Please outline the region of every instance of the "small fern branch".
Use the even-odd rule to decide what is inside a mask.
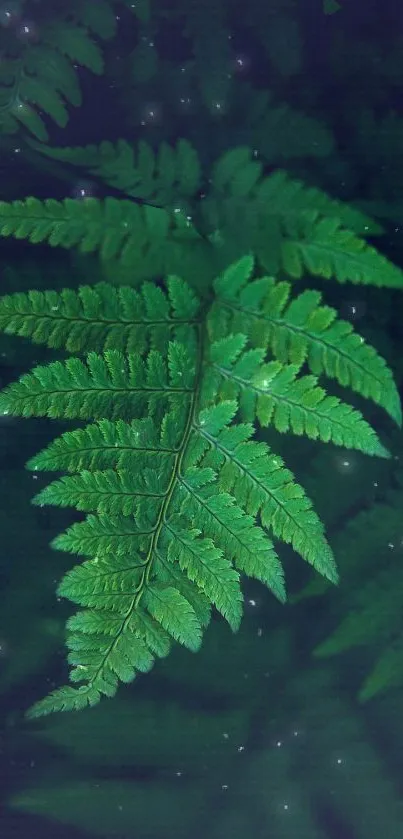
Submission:
[[[41,144],[32,144],[34,148],[49,158],[83,168],[94,177],[134,198],[141,199],[161,207],[174,207],[191,198],[195,198],[201,187],[201,167],[197,152],[188,141],[180,138],[174,147],[162,142],[156,154],[147,142],[141,140],[136,147],[124,140],[119,140],[115,143],[103,142],[99,146],[91,145],[81,148],[51,148]]]
[[[76,65],[84,66],[96,74],[102,74],[104,65],[102,51],[97,39],[110,39],[116,31],[116,19],[108,0],[85,0],[81,3],[70,2],[68,13],[59,15],[52,21],[43,21],[37,39],[34,43],[22,44],[17,40],[8,42],[2,58],[3,70],[0,76],[0,92],[3,102],[0,115],[0,129],[6,133],[15,133],[22,126],[43,143],[48,139],[48,133],[41,112],[47,115],[60,127],[64,127],[69,120],[68,105],[79,106],[82,100]]]
[[[326,278],[334,278],[341,283],[348,282],[401,289],[403,285],[403,272],[373,247],[367,244],[364,239],[358,238],[352,231],[345,229],[338,218],[321,218],[318,213],[313,213],[310,217],[301,218],[301,222],[294,231],[289,229],[289,235],[282,245],[282,264],[286,272],[295,278],[300,278],[307,271],[315,276]]]
[[[333,201],[318,190],[307,189],[298,181],[291,180],[281,171],[263,178],[261,164],[253,158],[251,150],[242,147],[232,149],[220,158],[213,169],[211,190],[205,201],[202,210],[210,229],[218,230],[220,239],[238,244],[240,251],[254,252],[265,269],[275,274],[283,270],[297,279],[307,272],[326,278],[334,278],[340,283],[349,282],[396,288],[403,288],[403,272],[357,234],[377,233],[380,229],[359,211]]]
[[[141,354],[152,348],[166,353],[169,342],[177,337],[185,344],[185,336],[191,326],[198,323],[201,309],[199,301],[187,285],[179,277],[171,276],[167,280],[167,293],[152,283],[144,283],[140,292],[126,286],[115,287],[105,283],[81,287],[77,290],[64,289],[60,292],[48,291],[17,292],[0,298],[0,328],[8,334],[13,334],[29,338],[36,344],[44,344],[53,348],[62,348],[73,353],[81,353],[91,345],[98,353],[111,348],[127,354],[135,352]]]
[[[140,257],[145,262],[152,259],[156,274],[165,272],[165,261],[167,257],[167,240],[182,241],[190,227],[181,213],[175,214],[158,207],[137,204],[130,201],[107,198],[103,201],[93,198],[78,200],[66,198],[62,202],[50,198],[43,202],[33,197],[10,203],[0,202],[0,235],[29,240],[33,243],[46,242],[53,246],[68,248],[76,247],[84,253],[99,252],[101,258],[107,260],[118,257],[122,259],[123,264],[130,264]]]
[[[194,369],[182,344],[171,343],[167,361],[156,351],[151,351],[144,362],[140,356],[124,356],[116,350],[108,350],[102,355],[89,352],[85,362],[77,358],[71,358],[35,368],[32,373],[24,374],[18,382],[9,385],[0,395],[0,413],[11,413],[16,416],[47,416],[53,418],[84,419],[105,417],[110,418],[131,418],[149,409],[151,413],[161,410],[161,400],[168,396],[185,398],[193,389]]]
[[[291,286],[288,282],[275,282],[274,278],[264,277],[252,280],[253,257],[244,257],[224,272],[214,283],[217,299],[209,316],[209,333],[212,340],[221,337],[223,329],[227,333],[246,333],[252,346],[270,349],[282,365],[291,362],[300,368],[306,361],[314,375],[323,375],[336,379],[343,387],[347,386],[363,396],[373,400],[387,411],[397,424],[401,425],[402,418],[399,394],[393,380],[392,373],[377,352],[355,333],[351,324],[337,318],[337,312],[330,307],[321,305],[321,294],[314,290],[308,290],[290,300]]]
[[[272,531],[277,538],[287,542],[321,573],[333,582],[337,581],[337,573],[332,553],[324,538],[322,526],[302,488],[295,483],[293,474],[285,468],[282,459],[272,453],[266,444],[253,441],[253,426],[248,424],[229,424],[229,419],[236,408],[236,402],[227,402],[202,412],[197,426],[200,448],[198,455],[202,466],[217,470],[221,491],[232,493],[237,503],[244,506],[247,514],[255,516],[259,513],[262,525]]]
[[[287,234],[300,219],[315,214],[325,217],[337,219],[342,226],[361,236],[381,234],[382,229],[372,218],[355,208],[329,197],[324,191],[308,186],[301,181],[291,177],[285,170],[278,169],[268,176],[264,175],[263,165],[256,158],[252,149],[245,146],[238,146],[228,150],[215,162],[212,172],[210,193],[206,202],[206,214],[214,216],[218,227],[233,226],[242,211],[245,215],[246,227],[257,234],[259,225],[263,223],[266,230],[274,227],[279,234]],[[242,236],[242,227],[238,231]],[[270,237],[270,245],[274,243]]]
[[[313,376],[298,376],[299,368],[295,365],[284,365],[276,361],[263,363],[265,352],[259,348],[242,352],[247,336],[240,334],[230,336],[212,344],[210,352],[212,376],[220,398],[237,398],[243,418],[252,422],[257,419],[262,426],[272,425],[281,433],[290,432],[348,448],[355,448],[371,455],[389,457],[389,453],[380,442],[374,430],[364,419],[359,411],[344,403],[334,396],[329,396],[317,383],[317,378]],[[215,387],[210,381],[209,387]]]
[[[140,462],[144,465],[156,466],[162,454],[175,453],[175,448],[171,449],[160,446],[156,429],[150,417],[128,423],[121,420],[114,422],[104,419],[88,425],[83,429],[66,432],[55,440],[43,450],[29,460],[26,465],[29,470],[79,472],[85,470],[94,471],[108,468],[119,469],[135,469]],[[170,423],[171,429],[164,437],[171,437],[171,444],[175,445],[177,430],[180,426],[179,417],[172,412],[165,424]]]

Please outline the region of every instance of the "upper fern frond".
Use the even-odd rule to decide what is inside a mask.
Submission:
[[[83,148],[52,148],[36,143],[34,147],[47,157],[70,164],[76,168],[81,167],[88,173],[129,196],[163,207],[179,205],[182,200],[195,197],[201,186],[201,167],[199,157],[194,147],[186,140],[180,139],[174,147],[163,142],[156,153],[148,143],[141,140],[136,147],[124,140],[120,140],[115,143],[105,141],[98,146],[90,145]]]
[[[33,198],[0,205],[0,235],[28,239],[33,242],[48,241],[52,246],[77,247],[86,252],[98,251],[104,261],[119,259],[141,279],[182,271],[190,282],[198,287],[212,278],[224,264],[246,252],[253,252],[265,270],[276,273],[281,269],[297,279],[307,272],[339,281],[403,288],[403,272],[365,241],[365,236],[379,234],[380,227],[359,210],[332,199],[320,190],[310,188],[279,170],[266,177],[261,163],[253,158],[253,150],[243,147],[234,148],[222,155],[203,179],[197,154],[187,141],[179,141],[174,148],[163,143],[155,154],[146,143],[136,149],[123,142],[114,147],[110,143],[100,147],[94,158],[99,162],[99,175],[136,199],[150,203],[140,205],[125,199],[42,201]],[[88,160],[92,147],[82,150],[44,150],[48,155],[74,161]],[[199,201],[200,183],[203,182],[203,202]]]
[[[265,219],[268,230],[271,222],[279,225],[278,233],[292,231],[298,219],[320,216],[337,219],[344,228],[352,230],[357,235],[377,235],[382,231],[381,227],[363,212],[330,197],[323,191],[317,188],[309,187],[301,181],[291,177],[285,170],[278,169],[269,175],[265,175],[263,164],[257,159],[252,149],[244,146],[228,149],[214,164],[211,181],[211,191],[206,206],[206,212],[214,214],[219,225],[233,223],[237,219],[239,212],[243,210],[246,216],[246,225],[253,224],[251,212],[255,213],[255,229]],[[239,235],[243,234],[243,228],[239,228]]]
[[[208,184],[202,186],[206,189],[202,212],[210,227],[222,227],[231,222],[231,213],[243,208],[249,220],[249,212],[266,213],[268,219],[283,219],[284,226],[304,215],[313,213],[337,219],[345,228],[360,236],[377,235],[383,231],[380,225],[360,210],[330,197],[321,189],[309,187],[299,180],[292,178],[283,170],[277,170],[268,176],[264,175],[263,165],[254,157],[251,149],[242,146],[231,149],[216,161]],[[136,146],[122,139],[114,143],[106,141],[97,146],[53,148],[39,143],[30,144],[47,157],[82,168],[107,184],[134,198],[142,199],[161,206],[180,206],[181,199],[195,199],[202,185],[202,167],[196,149],[186,140],[180,139],[175,145],[161,144],[156,152],[142,139]]]
[[[61,246],[67,248],[77,247],[84,253],[99,252],[102,258],[109,259],[120,255],[123,261],[129,263],[141,247],[142,241],[144,249],[157,252],[165,246],[168,233],[174,238],[176,232],[180,232],[184,225],[183,216],[170,214],[164,209],[147,205],[141,206],[129,201],[107,198],[103,201],[93,198],[78,200],[67,198],[62,201],[51,199],[42,202],[35,198],[28,198],[24,201],[16,201],[9,204],[0,201],[0,232],[2,236],[14,236],[18,239],[27,239],[34,243],[47,242],[52,246]],[[163,254],[161,254],[161,264],[163,264]]]
[[[54,540],[54,547],[86,558],[68,572],[59,584],[59,593],[83,609],[68,622],[67,640],[72,686],[57,691],[31,709],[33,717],[54,710],[82,708],[116,692],[119,681],[131,681],[137,673],[149,670],[156,657],[167,655],[173,640],[197,650],[213,605],[235,631],[242,615],[241,576],[245,574],[263,582],[281,602],[285,599],[284,573],[271,536],[288,543],[325,578],[337,582],[337,569],[321,523],[305,493],[283,461],[265,443],[254,440],[254,422],[356,448],[371,454],[387,454],[359,412],[326,394],[314,375],[300,376],[309,336],[314,345],[315,330],[306,328],[307,309],[301,304],[298,318],[290,303],[289,323],[301,323],[300,363],[271,359],[266,330],[271,328],[269,299],[276,300],[274,282],[267,278],[252,280],[253,262],[247,256],[221,274],[213,284],[217,299],[200,304],[195,294],[178,277],[169,277],[163,289],[146,283],[138,292],[123,287],[115,289],[104,284],[75,291],[16,294],[0,300],[0,326],[9,332],[31,337],[34,341],[83,353],[90,343],[97,351],[36,367],[0,393],[0,411],[16,415],[91,420],[85,427],[65,432],[30,460],[28,469],[68,472],[43,488],[34,503],[76,508],[87,515]],[[321,319],[321,307],[310,305],[309,317]],[[390,399],[385,376],[385,404]]]

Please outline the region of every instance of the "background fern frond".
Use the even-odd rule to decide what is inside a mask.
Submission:
[[[254,225],[257,234],[259,221],[266,220],[267,228],[280,226],[285,235],[299,219],[308,218],[314,215],[338,219],[338,223],[360,235],[377,235],[383,230],[371,217],[355,208],[329,197],[323,190],[308,186],[301,181],[292,177],[282,169],[278,169],[268,176],[263,176],[263,166],[256,158],[252,149],[245,146],[238,146],[227,151],[215,162],[212,170],[211,193],[206,204],[206,213],[216,213],[221,225],[232,224],[241,208],[240,199],[243,199],[243,209],[246,214],[246,224]],[[253,222],[252,213],[256,214]]]
[[[357,284],[368,284],[380,287],[403,288],[403,272],[363,239],[357,237],[352,231],[345,229],[339,219],[327,217],[323,218],[315,212],[309,217],[301,218],[301,223],[293,230],[289,228],[289,235],[282,245],[282,264],[286,272],[295,278],[301,278],[306,270],[315,276],[326,278],[334,278],[341,283],[348,281]]]
[[[81,3],[71,2],[67,13],[61,10],[57,16],[42,22],[33,42],[23,43],[9,32],[2,60],[2,72],[0,76],[0,92],[3,96],[0,120],[0,130],[4,133],[16,133],[22,125],[41,142],[48,140],[48,131],[43,115],[50,118],[60,127],[66,127],[69,118],[68,105],[80,106],[82,99],[77,66],[85,67],[95,74],[102,74],[104,67],[103,53],[98,39],[110,39],[116,32],[116,19],[110,4],[104,0],[85,0]]]
[[[198,155],[194,147],[186,140],[180,138],[174,147],[163,142],[155,154],[149,143],[141,140],[136,147],[124,140],[119,140],[115,143],[105,141],[98,146],[92,145],[81,148],[52,148],[37,143],[33,147],[49,158],[70,164],[76,168],[81,167],[96,178],[129,196],[163,207],[181,206],[181,202],[195,197],[201,186],[201,167]]]
[[[349,282],[403,288],[403,275],[401,270],[366,242],[364,237],[371,232],[380,233],[380,228],[358,210],[350,208],[351,212],[341,203],[335,202],[319,190],[307,188],[298,181],[293,181],[280,171],[266,177],[262,177],[263,167],[253,157],[251,150],[241,147],[230,150],[218,160],[213,168],[211,193],[203,204],[203,214],[212,228],[218,230],[224,243],[232,242],[238,246],[238,254],[248,251],[254,252],[265,270],[277,274],[281,269],[295,278],[300,278],[306,272],[325,278],[334,278],[339,282]]]
[[[42,202],[35,198],[28,198],[24,201],[15,201],[8,204],[0,201],[0,235],[13,236],[18,239],[27,239],[33,243],[47,242],[52,246],[68,248],[76,247],[83,253],[99,252],[101,258],[107,260],[119,257],[123,264],[131,265],[137,258],[141,260],[144,278],[150,274],[167,273],[168,250],[179,243],[184,250],[187,236],[193,240],[198,238],[181,213],[175,214],[151,205],[139,205],[130,201],[107,198],[103,201],[92,197],[79,200],[67,198],[62,201],[51,199]],[[150,262],[153,270],[147,267]]]

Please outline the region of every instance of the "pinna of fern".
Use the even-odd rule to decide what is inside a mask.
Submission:
[[[246,255],[216,278],[210,299],[201,303],[183,279],[169,275],[163,288],[147,282],[138,290],[101,284],[72,291],[15,293],[0,299],[0,329],[76,355],[35,368],[0,393],[0,410],[14,415],[86,420],[86,426],[63,433],[29,461],[28,469],[68,473],[45,486],[33,503],[75,508],[86,515],[54,540],[53,547],[85,558],[63,577],[58,592],[82,608],[66,623],[71,685],[56,690],[30,710],[31,716],[86,707],[115,694],[119,682],[131,682],[138,672],[148,672],[156,658],[167,655],[174,640],[197,651],[214,606],[235,632],[242,616],[242,574],[261,580],[281,602],[286,597],[283,569],[271,538],[289,543],[314,569],[333,582],[337,581],[336,564],[321,523],[303,489],[278,455],[255,437],[255,427],[273,425],[278,431],[306,436],[380,456],[389,455],[360,412],[326,392],[316,378],[323,373],[379,404],[400,425],[400,404],[392,376],[384,361],[322,302],[317,292],[304,292],[290,300],[290,285],[267,277],[254,278],[254,258]],[[300,373],[305,362],[312,372]]]

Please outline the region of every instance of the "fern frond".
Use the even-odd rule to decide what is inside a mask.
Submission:
[[[401,570],[394,567],[386,567],[377,572],[352,599],[350,611],[330,636],[315,648],[314,655],[318,658],[327,658],[356,647],[364,647],[371,646],[379,651],[376,661],[363,682],[359,692],[360,701],[367,701],[384,690],[403,685],[402,644],[401,589],[402,576]]]
[[[403,684],[403,669],[402,665],[403,655],[403,637],[400,630],[399,636],[392,640],[379,657],[370,673],[365,680],[359,692],[358,697],[361,702],[367,702],[375,696],[381,693],[394,688],[401,688]]]
[[[168,468],[165,469],[166,474],[159,470],[151,469],[147,467],[135,476],[131,471],[125,470],[116,471],[112,469],[108,470],[91,472],[83,471],[78,475],[64,477],[48,485],[33,499],[33,503],[42,506],[46,504],[63,507],[73,506],[82,511],[95,511],[109,514],[113,516],[130,516],[143,513],[143,519],[153,516],[153,507],[158,506],[167,491],[167,486],[170,476]],[[138,509],[137,493],[146,500],[147,508],[143,510]]]
[[[215,274],[222,264],[222,244],[230,259],[244,252],[253,251],[266,269],[275,272],[281,268],[298,278],[307,270],[316,275],[354,282],[399,288],[403,287],[403,273],[355,232],[366,235],[379,232],[379,228],[360,211],[329,198],[326,194],[291,180],[281,171],[264,178],[262,165],[252,157],[252,150],[242,147],[232,149],[216,161],[202,205],[196,209],[196,222],[188,218],[187,199],[196,199],[200,180],[200,165],[193,147],[181,140],[175,149],[163,144],[156,154],[145,144],[139,146],[137,161],[133,161],[134,149],[123,141],[116,147],[126,164],[117,164],[114,147],[109,144],[102,145],[107,178],[112,178],[116,186],[143,200],[161,202],[167,209],[151,204],[144,205],[108,198],[103,202],[94,199],[41,202],[33,198],[0,206],[0,235],[28,239],[33,242],[46,241],[53,246],[78,247],[84,252],[98,251],[104,261],[120,259],[124,265],[140,267],[142,277],[159,275],[184,269],[184,259],[189,260],[189,279],[196,272],[195,247],[209,277]],[[90,153],[90,148],[82,150],[67,150],[65,154],[79,161]],[[127,184],[127,163],[133,174]]]
[[[161,450],[156,429],[151,419],[147,418],[127,423],[121,420],[114,422],[104,419],[88,425],[83,429],[66,432],[55,440],[43,450],[29,460],[26,465],[29,470],[79,472],[83,470],[95,471],[109,468],[124,469],[136,469],[136,464],[142,463],[151,466],[159,460]],[[176,430],[181,426],[177,423]]]
[[[218,229],[224,242],[238,243],[240,250],[254,252],[266,270],[277,274],[281,269],[297,279],[307,272],[326,278],[334,278],[340,283],[349,282],[396,288],[403,288],[403,272],[358,235],[380,231],[359,211],[332,200],[322,192],[304,187],[299,181],[292,181],[282,172],[275,172],[267,177],[262,176],[262,166],[253,158],[251,149],[240,147],[229,151],[218,160],[213,168],[211,192],[203,203],[203,212],[212,229]]]
[[[383,499],[360,511],[335,533],[333,547],[339,560],[340,573],[344,583],[339,599],[334,602],[336,621],[335,628],[314,648],[314,656],[318,658],[334,657],[352,650],[361,658],[364,678],[360,677],[359,700],[367,701],[376,695],[403,684],[402,627],[401,593],[403,581],[401,565],[401,524],[402,492],[400,488],[394,490]],[[299,599],[320,595],[320,590],[312,582],[300,592]]]
[[[189,529],[174,520],[167,525],[168,551],[168,559],[179,564],[180,569],[186,572],[188,578],[199,586],[211,602],[228,622],[234,632],[238,630],[241,621],[242,613],[242,596],[240,586],[240,575],[212,540],[201,537],[202,530],[196,529]]]
[[[282,169],[278,169],[268,176],[263,176],[263,166],[255,157],[252,149],[245,146],[238,146],[227,151],[215,162],[212,173],[211,192],[206,211],[219,213],[219,220],[223,225],[232,224],[241,208],[239,201],[243,199],[243,210],[246,214],[246,225],[251,224],[257,233],[257,223],[266,220],[266,230],[274,226],[285,234],[299,219],[316,215],[337,219],[345,228],[363,236],[380,234],[383,230],[371,217],[357,209],[332,198],[320,189],[308,186],[301,181],[292,177]],[[255,214],[254,221],[251,213]]]
[[[27,239],[33,243],[46,242],[50,245],[68,248],[77,247],[83,254],[98,251],[102,259],[121,258],[123,264],[129,265],[138,258],[145,263],[152,260],[154,274],[165,273],[168,246],[167,239],[175,243],[175,236],[180,240],[189,226],[181,213],[175,214],[151,205],[139,205],[130,201],[107,198],[103,201],[93,198],[78,200],[66,198],[62,202],[51,199],[43,201],[31,197],[23,201],[15,201],[8,204],[0,201],[0,236],[13,236],[18,239]]]
[[[289,543],[322,575],[334,583],[338,578],[334,558],[312,504],[281,458],[264,443],[253,440],[255,418],[263,424],[379,454],[385,453],[361,415],[320,388],[314,375],[297,377],[301,365],[266,360],[266,348],[247,346],[256,336],[249,324],[251,299],[259,313],[262,289],[267,297],[267,279],[252,280],[253,261],[245,258],[216,279],[217,300],[205,314],[193,292],[178,277],[169,277],[163,289],[145,284],[139,292],[102,285],[73,292],[12,295],[0,301],[0,325],[6,330],[52,345],[83,351],[89,343],[101,346],[102,352],[89,352],[84,359],[74,357],[37,367],[0,393],[0,411],[16,415],[91,420],[85,427],[65,432],[30,460],[28,469],[68,472],[42,489],[33,502],[73,508],[88,514],[53,540],[53,547],[86,558],[64,575],[57,592],[82,608],[66,625],[72,687],[55,692],[31,709],[31,716],[94,705],[103,696],[114,696],[120,681],[127,682],[151,668],[156,657],[167,655],[173,640],[197,651],[214,606],[235,632],[242,615],[241,575],[261,580],[281,602],[285,599],[284,573],[270,536]],[[229,329],[243,311],[246,331]],[[135,348],[138,333],[142,352],[126,352]]]
[[[281,433],[290,432],[348,448],[355,448],[371,455],[389,457],[389,453],[379,441],[374,430],[363,418],[359,411],[344,403],[334,396],[328,396],[323,388],[319,387],[315,376],[298,376],[299,367],[291,364],[285,365],[275,361],[264,364],[264,350],[255,349],[240,353],[237,359],[228,349],[237,339],[241,348],[247,338],[241,334],[229,336],[211,345],[211,364],[214,378],[218,385],[218,392],[221,398],[236,398],[239,402],[241,413],[246,421],[258,420],[262,426],[272,425]]]
[[[35,148],[47,157],[70,164],[77,168],[82,166],[86,172],[130,196],[163,207],[171,207],[180,206],[180,202],[195,197],[201,186],[201,167],[197,152],[187,140],[181,139],[173,146],[162,142],[156,154],[148,143],[141,140],[136,147],[124,140],[119,140],[115,143],[105,141],[98,146],[92,145],[81,148],[52,148],[42,144],[33,144]]]
[[[282,246],[282,264],[286,272],[295,278],[300,278],[307,271],[315,276],[326,278],[334,278],[341,283],[349,282],[376,286],[380,287],[403,288],[403,272],[373,247],[367,244],[364,239],[358,238],[352,231],[345,229],[338,218],[322,218],[316,212],[309,217],[301,218],[301,222],[293,232],[289,227],[289,234]]]
[[[101,693],[95,688],[91,686],[86,685],[76,688],[69,686],[65,686],[55,689],[45,698],[37,702],[27,711],[27,719],[33,719],[53,713],[64,711],[77,711],[97,705],[101,698]]]
[[[331,131],[320,120],[297,109],[286,102],[277,100],[271,91],[256,88],[244,81],[239,81],[237,101],[235,105],[239,137],[244,137],[251,149],[258,149],[267,166],[278,166],[280,161],[283,165],[296,159],[309,159],[313,157],[334,157],[335,145]]]
[[[85,362],[77,358],[70,358],[63,362],[57,361],[45,366],[39,366],[4,389],[0,396],[0,413],[26,417],[35,416],[73,419],[133,417],[149,408],[151,414],[161,407],[161,400],[166,396],[185,396],[192,392],[195,371],[183,345],[171,343],[167,360],[158,351],[150,351],[145,362],[140,356],[132,355],[125,356],[115,350],[108,350],[103,354],[89,353]]]
[[[217,470],[220,490],[233,494],[238,504],[244,507],[248,514],[254,516],[259,515],[263,526],[271,530],[277,538],[287,542],[321,573],[333,582],[337,582],[337,573],[332,553],[324,538],[322,525],[303,490],[294,480],[292,473],[284,467],[283,461],[278,455],[274,455],[266,444],[253,441],[253,426],[246,424],[229,424],[228,416],[234,409],[234,402],[201,411],[198,427],[199,440],[194,446],[202,466]],[[225,417],[222,407],[227,408],[227,417]]]
[[[222,491],[213,470],[190,467],[182,480],[182,485],[187,490],[186,511],[190,518],[200,522],[203,531],[211,536],[217,545],[229,556],[240,571],[265,583],[280,601],[285,601],[284,573],[273,546],[262,529],[255,525],[253,516],[244,513],[241,506],[236,505],[234,496]]]
[[[53,348],[63,348],[73,353],[83,352],[90,346],[100,352],[111,349],[127,353],[137,352],[141,354],[152,348],[166,353],[169,341],[179,337],[184,341],[186,330],[197,321],[200,310],[200,303],[189,287],[179,277],[171,276],[166,281],[167,293],[152,283],[144,283],[140,292],[125,286],[114,287],[106,283],[100,283],[93,286],[82,286],[77,290],[17,292],[0,299],[0,328],[8,334],[13,334],[29,338],[36,344],[44,344]]]
[[[400,398],[391,373],[383,358],[356,333],[350,323],[337,318],[337,312],[332,308],[321,304],[322,295],[314,290],[307,290],[290,300],[291,286],[287,281],[276,282],[272,277],[263,277],[252,281],[253,257],[244,257],[224,272],[213,282],[217,297],[209,317],[209,332],[212,340],[221,337],[222,333],[246,333],[253,347],[269,348],[283,365],[290,362],[300,368],[306,362],[316,376],[323,374],[338,381],[342,386],[350,388],[366,398],[370,398],[386,410],[399,426],[402,420]]]
[[[399,628],[401,624],[401,590],[395,576],[391,574],[391,568],[384,568],[365,584],[354,598],[354,609],[345,618],[331,635],[317,646],[314,653],[316,657],[323,657],[332,656],[355,646],[364,646],[376,641],[384,635],[385,631],[393,635],[394,628]]]
[[[112,38],[116,31],[116,17],[112,7],[108,0],[80,0],[73,4],[69,4],[70,18],[78,25],[84,26],[88,31],[94,33],[99,39],[106,40]]]
[[[16,38],[13,42],[10,37],[4,52],[0,77],[0,91],[3,95],[0,119],[1,130],[6,133],[15,133],[22,125],[40,141],[45,142],[49,136],[41,114],[47,114],[60,128],[66,125],[69,118],[68,105],[77,106],[81,104],[81,92],[77,70],[79,65],[87,68],[96,74],[102,74],[104,65],[102,51],[96,38],[109,39],[115,34],[116,20],[109,3],[104,0],[84,0],[83,4],[71,2],[67,15],[62,13],[52,21],[42,21],[35,43],[21,44]]]

